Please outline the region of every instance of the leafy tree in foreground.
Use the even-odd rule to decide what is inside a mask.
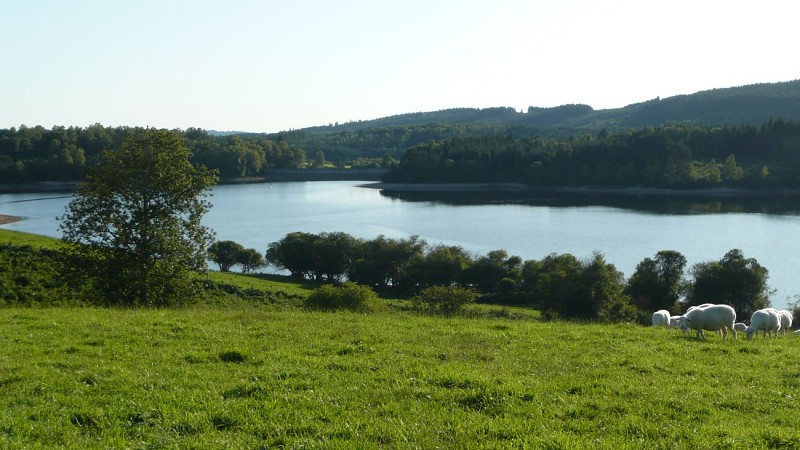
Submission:
[[[71,253],[88,265],[84,269],[99,297],[109,304],[136,306],[159,306],[179,303],[196,294],[191,279],[192,272],[206,268],[206,250],[212,241],[213,232],[201,224],[201,219],[212,205],[206,198],[217,179],[215,172],[189,162],[190,152],[178,133],[162,130],[146,129],[128,137],[118,151],[104,151],[95,165],[89,169],[85,180],[78,185],[75,198],[68,204],[60,226],[65,241],[71,245]]]

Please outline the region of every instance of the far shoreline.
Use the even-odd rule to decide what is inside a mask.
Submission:
[[[614,188],[583,186],[543,187],[532,186],[521,183],[402,183],[376,182],[362,184],[358,187],[376,189],[389,192],[456,193],[482,192],[537,193],[575,195],[613,195],[639,197],[687,197],[710,198],[741,198],[764,197],[800,197],[800,189],[751,189],[722,187],[718,188],[705,188],[689,189],[634,187]]]

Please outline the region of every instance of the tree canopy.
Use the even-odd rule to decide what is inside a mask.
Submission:
[[[85,272],[97,295],[107,304],[152,306],[180,303],[191,298],[195,293],[191,280],[192,273],[206,268],[206,250],[212,241],[213,232],[201,224],[201,219],[211,206],[207,198],[211,187],[218,180],[214,172],[190,162],[191,153],[178,134],[169,131],[146,129],[128,137],[119,150],[103,152],[77,188],[75,198],[68,204],[60,226],[65,241],[70,244],[73,255],[86,267]]]

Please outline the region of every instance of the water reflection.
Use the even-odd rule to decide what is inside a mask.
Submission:
[[[716,196],[703,197],[698,195],[681,194],[671,195],[644,195],[589,193],[525,192],[508,191],[494,192],[450,192],[397,191],[384,189],[380,191],[383,197],[413,202],[431,202],[452,205],[519,204],[534,206],[567,207],[602,206],[629,210],[637,212],[656,214],[682,215],[733,213],[750,213],[776,215],[800,215],[800,196],[784,195]]]

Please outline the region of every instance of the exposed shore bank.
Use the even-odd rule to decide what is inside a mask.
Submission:
[[[393,192],[424,192],[428,193],[465,192],[501,192],[534,193],[580,195],[615,195],[640,197],[653,196],[676,197],[729,198],[764,197],[800,197],[800,189],[763,189],[717,188],[679,189],[638,187],[616,188],[590,187],[583,186],[569,187],[536,187],[520,183],[393,183],[377,182],[363,184],[359,187],[376,189]]]
[[[0,214],[0,225],[11,223],[22,220],[23,218],[17,216],[13,216]]]

